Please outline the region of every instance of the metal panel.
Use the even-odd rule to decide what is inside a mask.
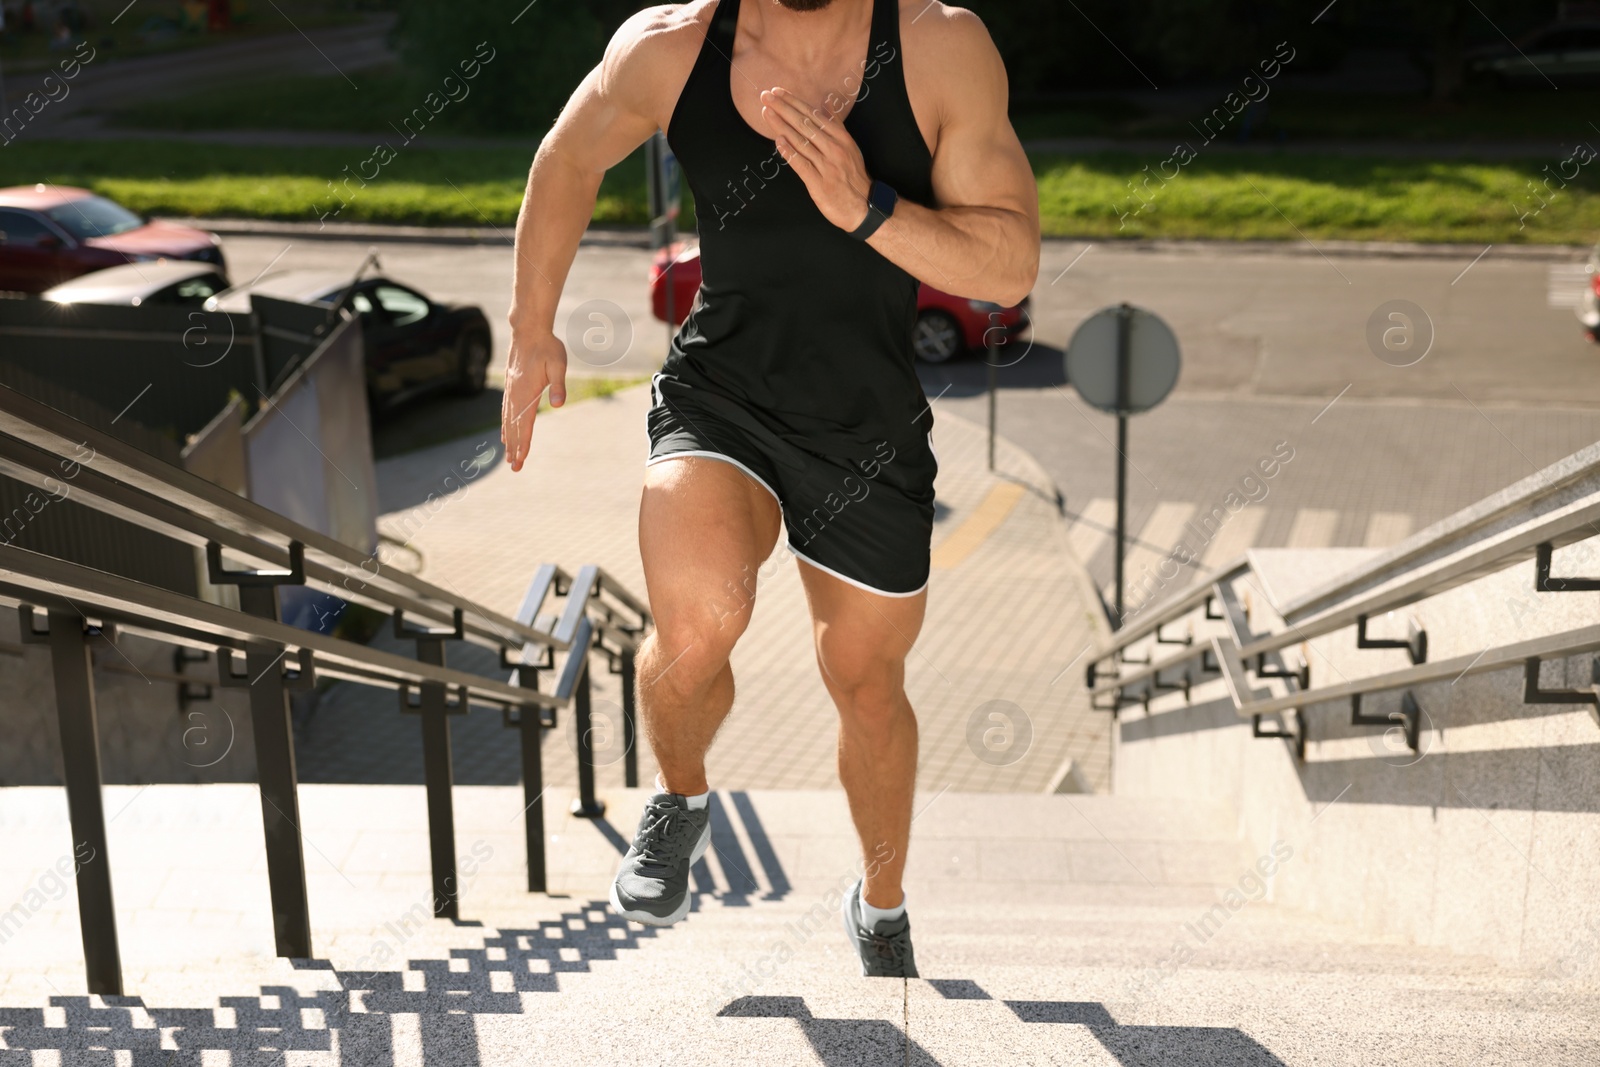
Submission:
[[[6,363],[83,397],[178,441],[204,427],[226,403],[230,392],[256,396],[250,319],[177,307],[124,307],[104,305],[66,305],[37,300],[0,301],[0,341]]]
[[[353,321],[301,365],[244,428],[250,499],[293,521],[368,554],[376,550],[377,489],[366,398],[362,340],[358,321]]]
[[[243,497],[248,490],[243,434],[244,406],[241,398],[235,396],[207,426],[189,439],[180,456],[183,468]]]
[[[270,395],[329,337],[339,320],[326,308],[252,293],[251,303],[262,337],[262,361],[265,378],[264,391]]]

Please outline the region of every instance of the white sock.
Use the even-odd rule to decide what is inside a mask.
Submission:
[[[695,795],[684,795],[688,810],[703,810],[708,807],[709,797],[709,791]],[[658,773],[655,780],[658,791],[664,793],[669,792]]]
[[[905,898],[903,893],[901,903],[896,907],[889,909],[880,909],[869,904],[864,898],[864,885],[858,897],[863,926],[870,931],[875,929],[877,923],[887,920],[896,920],[905,914]]]

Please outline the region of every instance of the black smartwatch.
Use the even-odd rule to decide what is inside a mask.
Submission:
[[[850,233],[851,237],[861,241],[866,241],[893,215],[898,201],[898,195],[892,187],[881,181],[874,181],[869,192],[867,215],[863,223]]]

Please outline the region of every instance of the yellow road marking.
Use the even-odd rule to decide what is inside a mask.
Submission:
[[[1024,487],[1010,482],[1003,482],[994,486],[978,507],[933,550],[931,560],[933,569],[951,569],[961,563],[999,528],[1024,494]]]

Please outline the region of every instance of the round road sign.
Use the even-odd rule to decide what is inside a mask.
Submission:
[[[1133,414],[1150,410],[1167,397],[1177,381],[1181,359],[1177,338],[1167,324],[1150,311],[1124,305],[1101,310],[1082,323],[1071,339],[1065,356],[1067,379],[1090,405],[1111,413]],[[1126,351],[1128,360],[1125,397],[1120,397],[1119,351],[1123,349],[1122,330],[1127,330]]]

